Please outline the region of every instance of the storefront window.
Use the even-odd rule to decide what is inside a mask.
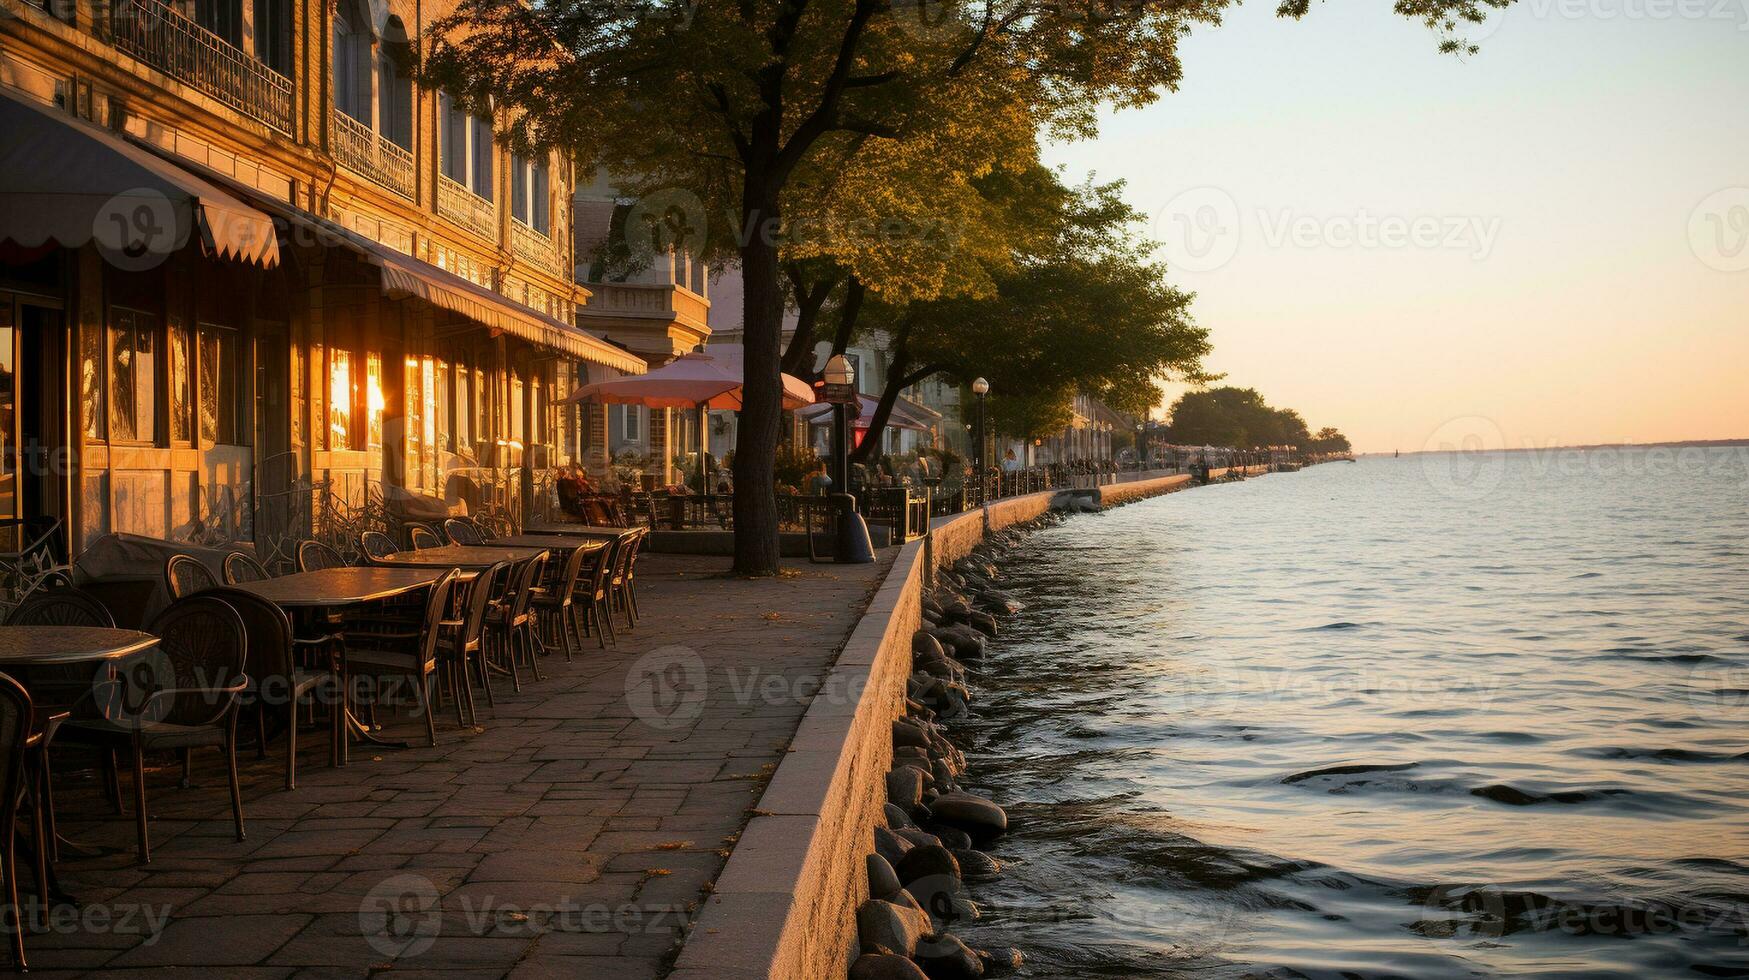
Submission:
[[[149,314],[117,307],[111,309],[110,344],[110,432],[112,441],[150,443],[157,442],[156,407],[155,318]]]
[[[405,431],[404,453],[406,472],[405,485],[412,490],[426,487],[420,453],[424,438],[423,405],[420,363],[417,358],[409,357],[405,359],[403,391]]]
[[[367,383],[368,444],[372,449],[380,448],[383,443],[383,416],[385,401],[382,389],[382,363],[380,354],[374,352],[367,355]]]
[[[191,365],[188,332],[180,326],[173,323],[169,332],[170,350],[171,439],[179,443],[188,443],[192,441]]]
[[[100,441],[106,437],[106,391],[102,377],[104,337],[101,327],[88,324],[79,328],[82,430],[86,438]]]
[[[344,450],[352,448],[352,360],[350,352],[331,348],[328,358],[330,380],[328,413],[329,421],[329,450]]]
[[[237,338],[235,330],[212,324],[201,324],[199,328],[199,380],[200,434],[203,443],[210,445],[238,445],[235,421],[237,358]]]

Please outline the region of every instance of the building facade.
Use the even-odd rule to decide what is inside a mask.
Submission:
[[[271,560],[302,536],[343,534],[399,516],[498,507],[523,514],[540,506],[551,471],[601,447],[575,409],[557,403],[579,382],[645,369],[645,359],[575,324],[590,293],[573,281],[573,166],[559,153],[517,151],[499,136],[509,120],[487,95],[426,90],[411,83],[411,66],[443,4],[390,0],[0,1],[0,110],[32,135],[4,152],[0,189],[6,200],[62,203],[9,209],[0,219],[0,415],[8,474],[0,518],[61,521],[71,553],[108,531],[194,540],[251,540]]]

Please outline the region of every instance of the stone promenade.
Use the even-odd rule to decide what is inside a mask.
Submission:
[[[247,841],[234,841],[220,753],[197,752],[194,789],[177,789],[178,766],[148,772],[154,851],[150,865],[134,864],[132,815],[113,817],[89,773],[57,774],[62,835],[110,854],[61,860],[62,884],[81,904],[56,908],[49,933],[26,938],[33,974],[102,976],[353,977],[392,969],[393,976],[650,978],[664,975],[702,896],[708,893],[770,772],[782,757],[816,685],[888,567],[892,551],[873,566],[795,566],[798,575],[769,581],[725,578],[726,559],[649,555],[639,563],[642,623],[605,652],[590,643],[576,663],[545,659],[546,678],[512,695],[507,679],[498,683],[496,710],[481,708],[479,729],[457,729],[452,711],[439,709],[439,745],[401,750],[354,747],[351,766],[329,769],[325,733],[303,736],[298,790],[282,790],[283,741],[275,740],[266,761],[243,749]],[[423,738],[423,725],[402,717],[392,733]]]

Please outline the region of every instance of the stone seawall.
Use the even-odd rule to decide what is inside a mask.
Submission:
[[[987,508],[932,521],[930,536],[906,543],[801,721],[793,743],[771,778],[669,975],[672,980],[832,980],[844,977],[856,952],[856,908],[869,897],[865,860],[886,799],[885,773],[893,766],[892,722],[903,714],[906,682],[911,670],[911,638],[921,623],[921,596],[935,569],[967,555],[989,531],[1029,522],[1050,511],[1055,492],[1044,492],[992,502]],[[1102,505],[1110,507],[1170,492],[1190,484],[1182,474],[1101,487]]]

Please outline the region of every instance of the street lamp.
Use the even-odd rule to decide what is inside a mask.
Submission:
[[[1145,423],[1138,421],[1135,426],[1136,432],[1135,451],[1138,474],[1146,470]]]
[[[832,479],[837,492],[848,493],[850,489],[848,479],[848,436],[847,409],[841,393],[854,391],[855,369],[847,356],[835,353],[828,361],[823,372],[823,379],[829,392],[833,392],[833,414]]]
[[[972,382],[971,388],[977,400],[974,426],[976,447],[975,460],[975,467],[980,503],[984,501],[986,493],[985,470],[985,434],[984,421],[985,399],[990,387],[986,379],[979,377]]]

